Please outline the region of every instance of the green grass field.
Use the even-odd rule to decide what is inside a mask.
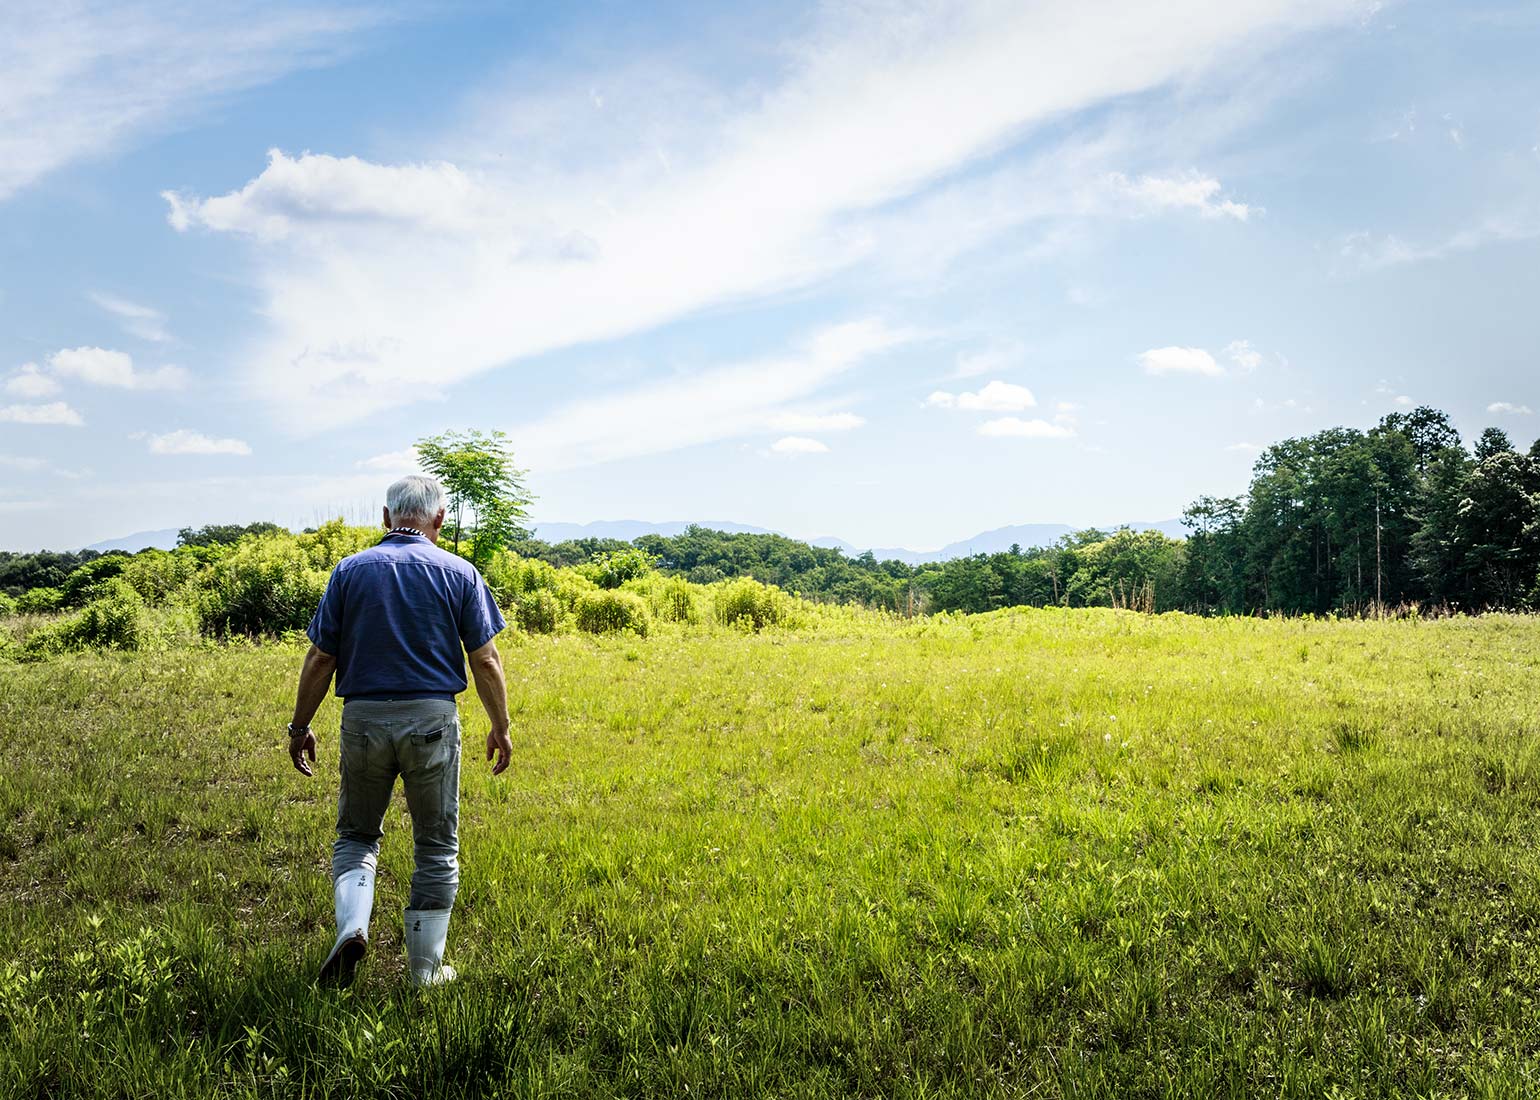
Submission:
[[[1403,622],[1218,620],[1048,609],[904,623],[845,612],[798,632],[658,629],[652,637],[507,636],[516,761],[494,782],[479,758],[487,721],[467,694],[461,889],[448,955],[463,980],[419,996],[403,988],[399,922],[410,866],[410,834],[400,796],[386,830],[371,957],[350,992],[318,992],[311,977],[332,936],[328,863],[335,802],[335,700],[322,709],[320,772],[309,782],[290,768],[283,734],[301,649],[280,645],[76,657],[0,668],[0,905],[0,1093],[8,1096],[1390,1096],[1518,1096],[1540,1089],[1540,621],[1517,617]]]

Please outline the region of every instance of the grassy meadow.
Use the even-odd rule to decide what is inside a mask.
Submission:
[[[411,862],[410,832],[400,795],[386,827],[371,954],[351,991],[321,992],[311,978],[333,935],[328,865],[336,798],[336,700],[321,710],[319,774],[308,782],[288,764],[284,732],[302,648],[291,644],[203,646],[65,656],[0,667],[0,905],[0,1096],[659,1096],[1518,1096],[1540,1089],[1540,621],[1524,617],[1396,621],[1213,619],[1051,608],[907,621],[832,610],[791,629],[657,626],[649,635],[505,634],[516,752],[510,772],[493,781],[480,757],[487,723],[472,693],[463,697],[462,883],[447,956],[463,979],[421,995],[403,988],[400,919]]]

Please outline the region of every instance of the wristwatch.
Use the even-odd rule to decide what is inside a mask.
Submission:
[[[311,732],[308,723],[305,727],[296,728],[292,722],[287,726],[290,738],[299,737]]]

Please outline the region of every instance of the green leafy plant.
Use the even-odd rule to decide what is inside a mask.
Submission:
[[[577,601],[575,611],[576,624],[580,630],[594,634],[629,631],[645,636],[650,630],[650,615],[646,602],[634,593],[616,590],[597,590],[583,595]]]
[[[415,448],[424,469],[440,481],[448,498],[446,523],[454,552],[459,553],[462,538],[469,536],[470,559],[480,568],[484,568],[497,550],[527,533],[518,522],[527,517],[527,505],[533,500],[524,483],[527,472],[515,467],[507,436],[502,432],[463,431],[443,433],[418,440]]]

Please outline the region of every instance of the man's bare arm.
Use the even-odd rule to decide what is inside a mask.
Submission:
[[[467,655],[478,696],[490,719],[491,727],[487,741],[486,759],[491,761],[496,754],[496,761],[491,772],[494,776],[500,774],[509,766],[512,748],[509,732],[509,716],[507,704],[505,678],[495,638]]]
[[[327,653],[312,645],[305,658],[300,674],[291,729],[305,731],[290,738],[290,755],[295,767],[306,776],[314,774],[304,757],[314,762],[316,742],[314,735],[309,729],[309,724],[325,697],[335,672],[337,661],[335,656]]]

